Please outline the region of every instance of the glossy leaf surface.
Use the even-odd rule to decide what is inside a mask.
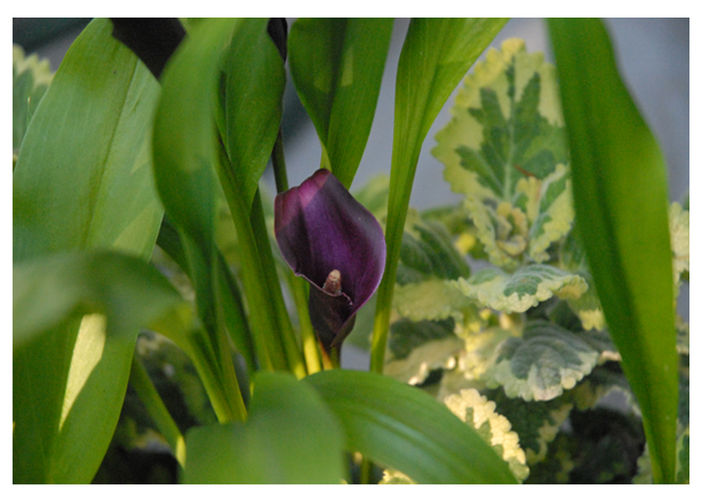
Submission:
[[[13,176],[13,259],[15,263],[53,253],[100,247],[119,248],[146,258],[151,253],[162,213],[153,186],[147,137],[159,84],[134,55],[110,36],[111,24],[106,20],[95,20],[85,29],[70,48],[35,113],[23,141]],[[100,464],[117,422],[128,379],[136,331],[129,336],[105,336],[103,321],[93,315],[54,326],[13,352],[13,481],[18,482],[89,482]],[[67,290],[56,293],[59,297],[34,301],[35,312],[21,315],[20,326],[45,318]]]
[[[291,27],[289,38],[289,57],[291,73],[300,98],[316,129],[322,144],[322,158],[321,167],[331,170],[346,187],[350,186],[361,159],[370,131],[378,97],[393,24],[392,19],[352,19],[337,18],[333,19],[297,19]]]
[[[515,483],[508,466],[480,436],[474,428],[462,422],[445,407],[423,391],[374,373],[343,370],[333,370],[317,373],[305,379],[316,389],[341,422],[346,434],[346,448],[351,451],[358,451],[384,467],[399,470],[418,483]]]
[[[673,482],[675,471],[675,433],[677,405],[677,360],[674,325],[674,294],[665,163],[660,148],[636,107],[619,75],[612,46],[605,28],[600,20],[549,20],[549,27],[559,74],[563,109],[570,143],[573,190],[577,223],[590,268],[611,335],[621,355],[623,368],[640,406],[651,458],[653,475],[656,481]]]
[[[295,380],[290,374],[259,372],[255,379],[248,421],[244,424],[214,425],[195,428],[189,431],[186,438],[187,456],[184,479],[186,483],[339,483],[344,477],[343,454],[343,432],[339,421],[313,388],[307,382]]]

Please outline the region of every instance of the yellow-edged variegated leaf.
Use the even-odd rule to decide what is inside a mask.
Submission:
[[[509,39],[503,43],[500,51],[492,49],[467,77],[456,99],[451,122],[436,135],[437,144],[432,153],[445,165],[444,176],[455,192],[466,195],[464,203],[477,230],[477,235],[492,263],[507,268],[514,268],[526,257],[538,263],[549,259],[549,247],[568,233],[573,222],[573,213],[567,151],[554,67],[545,61],[542,53],[527,53],[523,40]]]
[[[458,354],[463,347],[463,343],[458,337],[447,337],[440,340],[430,341],[417,347],[405,358],[392,360],[386,363],[384,370],[384,374],[400,381],[413,385],[422,384],[433,370],[455,368]]]
[[[35,53],[27,56],[19,45],[13,45],[13,149],[13,153],[16,155],[36,107],[46,91],[53,77],[48,59],[39,59]]]
[[[493,388],[502,387],[509,398],[519,397],[528,401],[534,400],[541,401],[550,400],[559,396],[566,390],[572,389],[576,384],[595,368],[600,352],[584,340],[584,335],[573,333],[557,325],[538,320],[528,323],[524,329],[523,336],[510,338],[500,345],[496,362],[486,372],[484,376],[488,386]]]
[[[473,302],[453,286],[451,281],[438,279],[431,279],[420,282],[408,283],[404,285],[396,285],[395,290],[395,295],[393,304],[400,316],[414,321],[429,320],[439,320],[449,318],[454,318],[456,322],[462,322],[464,317],[464,310],[471,307]]]
[[[507,313],[516,312],[523,312],[543,301],[555,296],[565,299],[580,297],[589,288],[583,277],[578,274],[564,271],[549,265],[537,264],[522,266],[511,275],[496,268],[488,268],[481,270],[473,275],[469,279],[459,278],[455,285],[469,298],[475,300],[481,305]]]
[[[508,464],[515,477],[521,482],[529,475],[529,469],[526,463],[526,456],[519,443],[519,436],[511,428],[511,424],[507,418],[495,412],[496,404],[483,396],[476,389],[466,389],[446,397],[443,401],[450,410],[463,421],[475,428],[485,441],[491,445]]]
[[[675,285],[677,292],[680,283],[685,272],[689,273],[689,211],[683,209],[679,203],[675,202],[670,205],[669,214],[671,245],[673,260],[673,270]]]

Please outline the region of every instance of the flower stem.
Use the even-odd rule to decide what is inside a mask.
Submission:
[[[145,406],[148,413],[154,421],[158,429],[163,435],[170,446],[176,459],[182,468],[185,464],[185,444],[184,439],[177,425],[168,410],[149,377],[145,368],[138,357],[134,356],[129,382]]]
[[[318,349],[316,336],[309,316],[308,305],[308,286],[304,280],[296,276],[291,271],[287,273],[288,285],[293,297],[297,311],[299,321],[303,352],[308,374],[312,374],[320,371],[322,366]]]
[[[284,300],[270,244],[270,240],[266,229],[262,203],[259,190],[254,197],[250,220],[256,242],[258,253],[265,279],[268,296],[273,304],[275,315],[274,321],[277,325],[279,334],[289,368],[300,379],[306,376],[306,372],[299,348]]]

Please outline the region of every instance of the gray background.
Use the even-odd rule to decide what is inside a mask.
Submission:
[[[621,73],[640,110],[659,141],[668,163],[670,200],[682,201],[689,193],[689,19],[608,19],[607,23],[615,48]],[[394,92],[397,62],[408,24],[407,19],[397,19],[395,24],[375,117],[367,147],[352,187],[358,188],[378,172],[389,173],[392,147]],[[298,184],[319,167],[320,146],[314,129],[300,104],[288,78],[283,125],[286,157],[290,185]],[[49,59],[55,71],[68,47],[84,24],[86,20],[14,19],[13,40]],[[458,201],[461,197],[452,193],[442,178],[442,165],[429,153],[435,144],[434,136],[449,120],[455,92],[439,114],[424,143],[417,168],[411,206],[421,209]],[[491,46],[499,47],[504,39],[516,37],[525,39],[528,51],[541,51],[552,61],[545,25],[541,19],[514,19],[508,22]],[[349,344],[344,352],[344,366],[367,368],[367,358]],[[684,285],[679,300],[679,311],[687,320],[689,307],[688,285]],[[274,187],[272,174],[268,169],[263,179]]]

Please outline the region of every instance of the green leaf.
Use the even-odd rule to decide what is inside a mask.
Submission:
[[[563,107],[571,151],[573,191],[578,228],[611,335],[622,356],[622,366],[640,405],[644,427],[651,453],[653,476],[657,482],[673,482],[675,477],[674,431],[677,402],[677,358],[674,328],[674,285],[670,242],[666,172],[662,153],[653,135],[642,118],[618,73],[614,54],[606,29],[600,20],[549,20],[549,27],[558,69]]]
[[[63,253],[21,262],[13,268],[13,344],[15,348],[22,348],[70,317],[79,318],[90,313],[98,313],[105,316],[108,336],[127,335],[135,338],[138,328],[148,326],[150,322],[164,316],[176,306],[186,304],[169,283],[155,268],[138,258],[109,251],[99,251],[91,253]]]
[[[514,476],[521,482],[528,476],[529,470],[526,464],[526,455],[519,443],[519,435],[512,430],[512,425],[507,418],[495,411],[496,404],[483,396],[475,389],[466,389],[446,397],[442,400],[450,410],[463,421],[473,426],[487,443],[507,462]]]
[[[556,325],[543,321],[533,321],[526,325],[522,338],[514,337],[506,340],[499,348],[499,354],[494,365],[485,372],[485,379],[489,387],[502,386],[508,397],[513,398],[517,396],[525,400],[550,400],[562,394],[564,390],[571,389],[596,366],[599,354],[594,348],[583,339],[585,335],[578,335]]]
[[[356,451],[385,467],[398,470],[418,483],[514,483],[515,479],[508,466],[472,427],[465,425],[445,407],[420,390],[374,373],[343,370],[331,370],[317,373],[304,379],[317,390],[345,428],[347,450]]]
[[[512,274],[508,274],[497,268],[484,268],[466,280],[461,278],[455,284],[458,289],[469,298],[487,307],[507,313],[514,312],[523,312],[534,306],[555,296],[565,299],[570,298],[579,298],[587,289],[587,284],[582,276],[564,271],[549,265],[537,264],[531,264],[519,268]]]
[[[73,43],[34,114],[21,145],[13,177],[13,263],[53,253],[101,247],[117,248],[147,258],[153,248],[162,212],[153,188],[147,137],[159,89],[156,80],[129,50],[112,38],[110,21],[94,20]],[[29,340],[26,346],[14,348],[13,358],[13,480],[17,482],[89,482],[100,464],[117,422],[126,387],[134,345],[133,336],[105,336],[102,318],[91,314],[83,319],[72,319]],[[60,290],[55,297],[37,299],[30,314],[18,313],[15,320],[21,328],[31,328],[33,319],[48,319],[58,311],[43,308],[62,303],[60,296],[68,292]]]
[[[53,75],[50,68],[48,59],[40,59],[34,53],[27,58],[22,48],[18,45],[13,45],[13,153],[16,154],[23,139],[34,112],[37,106],[51,82]]]
[[[221,421],[243,419],[245,409],[237,384],[229,347],[224,328],[242,324],[223,314],[223,306],[235,302],[220,296],[233,293],[227,284],[226,270],[218,254],[215,243],[215,221],[217,206],[217,180],[214,168],[219,161],[219,148],[215,110],[222,55],[234,32],[240,27],[240,21],[225,19],[208,19],[197,24],[179,47],[165,68],[162,79],[162,92],[154,120],[153,143],[154,173],[159,194],[169,216],[177,228],[196,296],[197,311],[204,327],[203,331],[192,331],[188,341],[190,351],[211,397],[218,398],[212,391],[224,398],[214,406]],[[227,308],[229,315],[236,310]]]
[[[85,30],[71,47],[34,115],[21,147],[13,177],[13,258],[15,262],[34,256],[73,249],[111,246],[145,255],[151,252],[162,213],[153,186],[147,137],[158,93],[158,83],[133,54],[110,36],[111,24],[106,20],[96,20]]]
[[[157,270],[138,258],[108,251],[91,253],[67,253],[24,261],[14,268],[13,313],[15,320],[13,328],[13,416],[14,420],[13,447],[14,481],[20,483],[51,482],[89,482],[99,466],[114,431],[126,388],[138,328],[155,325],[160,319],[174,314],[187,305]]]
[[[339,483],[344,477],[343,447],[344,437],[340,421],[307,382],[297,380],[290,374],[259,372],[255,379],[248,421],[244,424],[213,425],[193,428],[186,435],[187,456],[184,477],[185,483],[243,483],[248,484],[271,483],[277,484],[300,483],[312,484],[327,483]]]
[[[393,19],[337,19],[298,19],[291,27],[288,44],[290,71],[299,96],[316,129],[322,144],[322,156],[321,167],[329,169],[348,188],[352,181],[361,159],[370,131],[374,115],[392,30]]]
[[[389,328],[392,298],[408,205],[421,146],[430,127],[438,113],[453,90],[469,68],[507,21],[503,19],[412,19],[407,33],[398,64],[396,89],[392,162],[386,229],[387,257],[385,272],[377,294],[377,305],[371,355],[371,369],[381,372]]]
[[[478,63],[467,78],[456,99],[451,122],[436,135],[438,144],[432,152],[445,166],[444,175],[453,190],[466,196],[464,203],[477,228],[477,235],[494,265],[515,267],[523,253],[538,263],[549,259],[548,247],[569,232],[573,220],[566,141],[561,113],[554,66],[544,61],[542,53],[527,54],[523,40],[509,39],[502,43],[501,51],[490,50],[485,61]]]
[[[219,125],[230,164],[230,174],[240,186],[247,207],[251,206],[261,176],[268,162],[279,130],[282,111],[282,98],[285,85],[285,72],[282,59],[267,31],[267,18],[242,20],[235,31],[223,61],[223,76],[220,82],[220,110]]]

